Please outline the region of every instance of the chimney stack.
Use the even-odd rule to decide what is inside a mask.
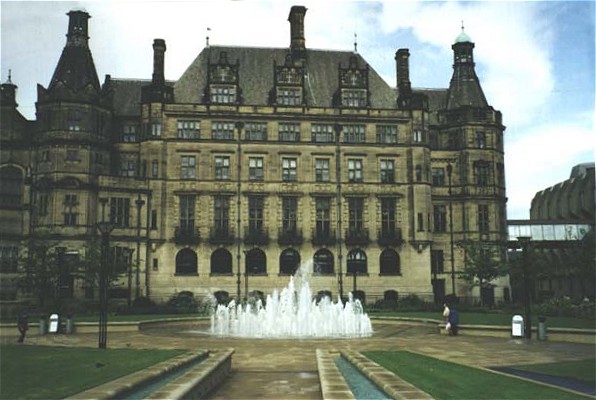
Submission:
[[[88,46],[88,19],[91,17],[88,13],[82,10],[73,10],[66,14],[69,16],[69,23],[67,37],[67,46],[81,46],[85,47]]]
[[[165,64],[165,55],[166,47],[165,40],[161,39],[154,39],[153,48],[154,52],[153,65],[153,70],[152,83],[155,85],[161,86],[165,84],[164,66]]]
[[[290,47],[293,59],[305,59],[305,44],[304,23],[304,19],[307,9],[303,6],[292,6],[288,19],[291,25],[291,42]]]
[[[411,92],[411,84],[409,76],[409,58],[410,54],[408,49],[399,49],[395,55],[396,65],[397,81],[397,85],[399,97],[408,96]]]

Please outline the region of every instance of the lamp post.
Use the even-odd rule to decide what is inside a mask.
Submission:
[[[108,292],[108,273],[110,258],[109,236],[114,227],[110,220],[106,221],[105,218],[105,206],[107,202],[107,198],[100,198],[99,201],[102,207],[102,217],[101,222],[97,223],[97,228],[101,236],[101,263],[99,281],[99,330],[98,347],[101,349],[106,349],[107,345],[107,314]]]
[[[336,191],[337,213],[337,219],[338,237],[337,241],[338,251],[338,273],[339,295],[343,302],[343,268],[342,239],[342,196],[341,173],[341,135],[342,127],[339,123],[334,126],[335,130],[336,154]]]
[[[137,299],[140,297],[140,242],[141,220],[140,222],[141,216],[141,210],[145,202],[139,194],[135,202],[137,209],[136,246],[136,277],[135,284],[136,282],[135,299]],[[130,298],[130,291],[129,293],[129,300]]]
[[[236,186],[237,184],[236,197],[236,209],[237,215],[236,224],[237,266],[237,302],[240,303],[241,299],[241,242],[240,230],[241,226],[241,188],[242,178],[241,174],[242,170],[241,168],[242,162],[242,149],[241,145],[242,141],[241,137],[244,124],[243,122],[236,122],[235,126],[237,131],[237,179]]]
[[[454,298],[456,297],[455,282],[454,253],[454,242],[453,219],[452,194],[452,166],[449,162],[447,166],[448,185],[449,205],[449,215],[450,237],[450,254],[451,270],[451,274],[452,294]]]
[[[528,263],[529,259],[528,254],[528,248],[530,243],[531,237],[527,236],[520,236],[516,239],[521,243],[523,255],[522,262],[523,267],[524,295],[524,304],[525,336],[526,339],[531,339],[532,334],[531,313],[531,305],[530,282],[528,268]]]

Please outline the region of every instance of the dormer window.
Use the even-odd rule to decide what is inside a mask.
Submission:
[[[273,96],[272,102],[277,105],[286,106],[299,106],[304,104],[304,72],[303,68],[294,64],[290,54],[287,54],[284,66],[278,66],[274,65],[274,70],[275,78]]]
[[[339,67],[339,97],[337,101],[341,107],[356,108],[368,107],[368,65],[364,68],[359,67],[357,56],[354,55],[350,57],[348,68]]]
[[[208,98],[210,103],[215,104],[234,104],[238,103],[239,96],[238,95],[238,75],[239,65],[238,61],[234,64],[230,64],[227,57],[227,52],[221,51],[219,54],[219,59],[217,63],[209,64],[209,77]]]

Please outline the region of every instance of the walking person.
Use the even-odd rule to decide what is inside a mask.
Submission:
[[[445,325],[445,331],[448,335],[449,334],[450,328],[449,321],[450,309],[447,303],[444,303],[444,307],[442,316],[443,318],[443,322]]]
[[[20,335],[18,339],[18,343],[23,343],[27,332],[29,327],[28,326],[28,315],[25,313],[20,313],[18,317],[17,323],[17,327],[19,331]]]
[[[456,309],[452,307],[449,314],[448,321],[449,326],[450,324],[449,335],[454,336],[458,335],[459,314],[457,310]]]

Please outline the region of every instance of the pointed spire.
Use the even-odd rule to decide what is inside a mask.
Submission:
[[[460,34],[456,37],[455,42],[456,43],[462,43],[467,42],[472,43],[472,41],[470,37],[465,33],[464,25],[464,21],[462,19],[461,24],[461,30]]]
[[[8,72],[8,79],[6,83],[8,84],[12,84],[11,75],[11,69],[9,69]]]
[[[357,46],[358,45],[357,40],[357,33],[354,33],[354,53],[358,53]]]
[[[11,78],[12,72],[9,68],[8,74],[8,78],[6,82],[0,85],[1,96],[0,97],[0,104],[4,106],[10,106],[15,108],[19,105],[16,102],[16,92],[17,86],[12,82]]]
[[[206,47],[208,48],[210,46],[209,41],[210,37],[209,36],[211,29],[212,28],[208,27],[205,29],[207,30],[206,41]]]

